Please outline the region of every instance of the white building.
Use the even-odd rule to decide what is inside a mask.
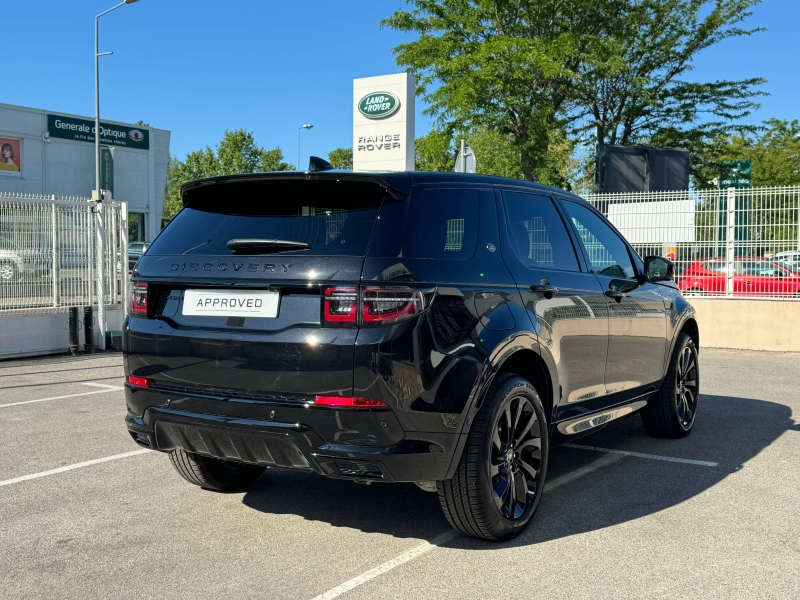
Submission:
[[[0,103],[0,191],[6,192],[90,197],[95,186],[94,123],[93,118]],[[110,150],[104,150],[103,189],[112,188],[113,199],[128,202],[130,241],[151,241],[160,230],[170,139],[170,131],[102,119],[101,144]]]

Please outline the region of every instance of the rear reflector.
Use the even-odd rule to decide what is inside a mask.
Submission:
[[[379,400],[374,399],[336,396],[316,396],[315,406],[324,406],[346,408],[388,408],[387,404]]]
[[[129,375],[126,378],[127,383],[134,386],[143,387],[151,387],[152,381],[146,378]]]

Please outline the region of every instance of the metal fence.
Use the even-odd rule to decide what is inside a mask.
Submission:
[[[5,193],[0,192],[0,315],[53,313],[65,311],[71,307],[98,306],[98,290],[103,289],[103,306],[122,306],[127,275],[127,209],[125,203],[110,201],[99,206],[87,198]]]
[[[798,228],[800,217],[800,186],[763,188],[589,195],[585,198],[603,212],[628,240],[641,256],[662,255],[673,261],[676,268],[676,282],[686,295],[734,297],[800,299],[800,240]]]

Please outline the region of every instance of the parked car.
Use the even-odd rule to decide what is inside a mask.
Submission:
[[[772,261],[758,258],[741,257],[734,261],[733,296],[793,296],[800,295],[800,274],[791,269]],[[682,272],[678,283],[680,291],[693,295],[724,295],[726,291],[727,263],[725,259],[717,258],[708,260],[695,262]]]
[[[146,251],[150,244],[147,242],[130,242],[128,248],[129,253],[132,253],[141,255]]]
[[[0,282],[12,282],[24,277],[36,276],[50,269],[47,260],[50,256],[44,257],[37,250],[24,248],[7,237],[0,235]]]
[[[321,171],[230,176],[188,183],[182,187],[183,209],[164,229],[136,265],[123,337],[127,428],[136,444],[169,454],[174,468],[187,481],[210,490],[230,490],[253,483],[269,465],[364,483],[409,481],[437,494],[450,525],[467,535],[494,540],[511,539],[530,523],[544,490],[550,448],[596,431],[614,420],[639,412],[649,433],[677,439],[693,431],[699,399],[698,328],[693,310],[677,289],[671,263],[662,257],[641,258],[598,210],[573,194],[523,181],[454,173],[364,173]]]
[[[137,262],[146,251],[150,244],[146,242],[134,242],[129,244],[128,249],[128,269],[129,273],[132,273]]]
[[[769,259],[796,272],[800,269],[800,251],[786,251],[775,254]]]

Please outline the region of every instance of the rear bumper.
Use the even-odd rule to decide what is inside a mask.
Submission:
[[[127,426],[134,440],[142,446],[165,452],[177,449],[221,459],[314,472],[334,478],[395,482],[429,481],[445,479],[458,443],[458,433],[404,432],[391,410],[335,409],[310,406],[306,404],[217,397],[126,386]]]

